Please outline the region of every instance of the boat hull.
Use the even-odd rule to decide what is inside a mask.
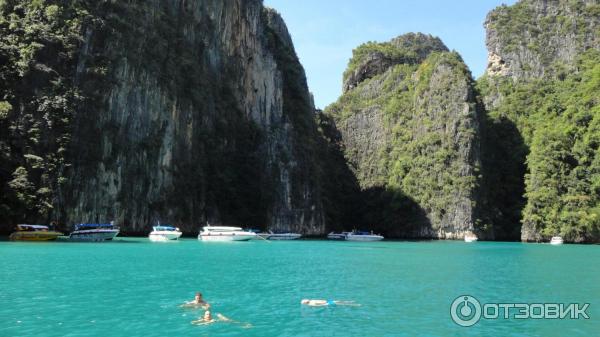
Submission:
[[[551,238],[550,243],[552,245],[562,245],[564,242],[563,238],[559,236],[556,236]]]
[[[210,234],[202,234],[198,235],[198,240],[202,241],[215,242],[222,242],[243,241],[248,241],[255,238],[257,234],[251,233],[253,234],[229,234],[214,233]]]
[[[272,234],[267,237],[268,240],[295,240],[301,238],[302,236],[301,234],[287,233],[283,234]]]
[[[183,233],[179,232],[152,232],[154,233],[150,233],[149,238],[150,241],[158,242],[171,241],[175,241],[179,239]]]
[[[384,240],[382,236],[374,235],[353,235],[351,234],[346,236],[345,240],[347,241],[360,242],[371,242]]]
[[[9,238],[12,241],[49,241],[56,240],[58,237],[63,235],[63,233],[51,231],[43,231],[45,232],[40,231],[36,232],[35,230],[31,232],[15,232],[10,235]]]
[[[267,240],[271,235],[270,233],[257,233],[256,237],[254,238],[257,239]]]
[[[114,229],[110,230],[109,229],[105,230],[86,230],[76,231],[72,232],[69,236],[69,241],[88,241],[92,242],[105,241],[110,241],[119,234],[119,230]]]

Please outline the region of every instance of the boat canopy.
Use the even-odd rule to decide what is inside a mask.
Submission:
[[[178,228],[168,225],[162,225],[158,226],[154,226],[153,229],[155,231],[176,231],[177,229]]]
[[[220,226],[206,226],[202,228],[206,231],[240,231],[243,229],[239,227]]]
[[[36,225],[24,224],[20,224],[16,226],[20,229],[47,229],[50,227],[43,225]]]
[[[76,230],[82,229],[86,229],[105,228],[111,228],[115,227],[111,224],[79,224],[75,225],[75,227]]]

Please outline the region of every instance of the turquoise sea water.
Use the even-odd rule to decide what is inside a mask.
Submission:
[[[600,332],[600,246],[567,245],[559,246],[514,243],[412,242],[357,243],[321,241],[208,243],[190,239],[168,243],[152,243],[144,239],[122,239],[108,243],[34,243],[0,242],[0,336],[405,336],[598,336]],[[465,294],[474,296],[482,303],[590,302],[589,320],[484,320],[469,328],[459,327],[450,318],[450,305],[456,297]],[[196,326],[189,323],[203,312],[179,308],[179,304],[192,298],[195,291],[202,291],[206,300],[212,304],[212,311],[251,325],[218,323],[207,326]],[[361,307],[306,308],[300,305],[301,298],[355,300]]]

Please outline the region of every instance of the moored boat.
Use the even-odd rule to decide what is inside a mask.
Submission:
[[[220,226],[205,226],[199,234],[198,236],[198,240],[205,241],[247,241],[256,238],[257,234],[249,231],[245,231],[238,227]]]
[[[258,229],[247,229],[247,231],[255,233],[257,235],[252,239],[263,240],[267,240],[267,238],[272,234],[269,232],[263,232],[262,230]]]
[[[178,228],[172,226],[164,225],[153,226],[153,231],[149,235],[149,241],[166,241],[177,240],[181,237],[182,233]]]
[[[464,241],[468,243],[469,243],[473,242],[478,241],[478,237],[474,234],[473,233],[469,233],[464,236]]]
[[[343,232],[339,233],[331,232],[327,235],[327,239],[334,240],[345,240],[347,235],[351,233],[349,232]]]
[[[345,240],[348,241],[366,242],[379,241],[384,239],[384,237],[380,235],[376,234],[372,232],[360,231],[354,231],[346,235]]]
[[[302,235],[298,233],[286,232],[282,233],[273,233],[267,238],[270,240],[294,240],[298,239],[302,237]]]
[[[107,241],[111,240],[119,234],[119,228],[115,226],[113,222],[109,224],[81,224],[75,225],[74,230],[69,236],[69,240],[74,241]]]
[[[16,231],[10,234],[9,239],[15,241],[45,241],[56,240],[58,237],[63,235],[63,233],[52,230],[50,230],[48,226],[40,225],[19,224],[15,227]]]
[[[562,237],[558,236],[555,236],[551,238],[550,243],[552,245],[560,245],[564,243],[564,241]]]
[[[295,240],[301,238],[302,236],[301,234],[289,232],[274,232],[270,231],[267,233],[257,233],[257,235],[261,238],[271,240]]]
[[[268,239],[270,235],[272,235],[271,233],[267,232],[255,232],[256,234],[256,238],[254,239],[259,239],[266,240]]]

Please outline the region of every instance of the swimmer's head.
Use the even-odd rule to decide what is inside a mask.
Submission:
[[[200,292],[196,292],[195,297],[196,299],[200,299],[202,298],[202,294]]]
[[[206,310],[208,311],[205,311],[203,318],[206,320],[210,320],[211,319],[211,315],[210,311]]]
[[[311,301],[308,299],[303,299],[300,301],[302,302],[300,303],[305,305],[309,303]]]

